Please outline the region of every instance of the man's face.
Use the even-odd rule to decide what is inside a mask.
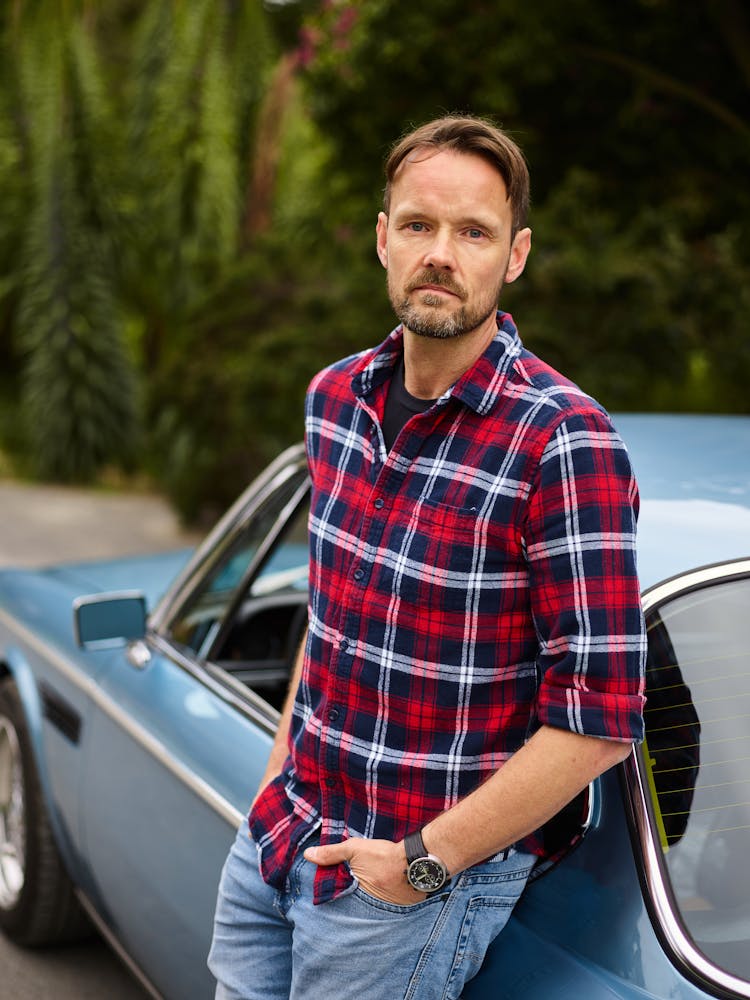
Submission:
[[[511,243],[512,214],[503,179],[490,164],[478,156],[448,151],[417,150],[401,165],[392,184],[389,215],[379,213],[377,228],[377,251],[382,264],[387,269],[388,293],[396,315],[406,328],[417,335],[434,338],[456,338],[484,327],[494,335],[496,305],[504,282],[512,281],[522,273],[530,247],[530,229],[520,230]]]

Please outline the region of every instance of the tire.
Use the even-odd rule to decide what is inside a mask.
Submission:
[[[16,687],[11,679],[0,680],[0,929],[15,943],[25,946],[53,945],[80,939],[91,934],[91,927],[75,895],[73,885],[66,872],[56,845],[40,787],[22,704]]]

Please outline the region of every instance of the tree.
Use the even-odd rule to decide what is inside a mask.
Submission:
[[[613,408],[746,410],[750,355],[745,318],[750,294],[749,191],[742,182],[750,153],[747,92],[750,85],[750,17],[736,0],[678,5],[677,0],[570,1],[436,0],[427,8],[388,0],[311,0],[264,7],[258,0],[15,0],[1,7],[0,116],[0,438],[5,448],[23,446],[16,414],[23,413],[37,469],[50,476],[82,479],[136,451],[188,518],[225,504],[267,459],[302,432],[302,398],[311,375],[327,361],[382,340],[393,320],[374,246],[374,225],[382,194],[382,163],[391,139],[417,122],[448,110],[492,115],[519,140],[531,161],[535,247],[525,276],[503,292],[503,306],[516,313],[525,342]]]
[[[89,479],[106,463],[126,462],[138,443],[143,400],[151,444],[160,440],[149,432],[161,414],[148,387],[168,342],[178,343],[191,311],[237,262],[246,241],[247,198],[254,197],[255,118],[264,93],[273,44],[260,3],[160,0],[109,3],[18,0],[0,16],[5,54],[0,101],[0,181],[12,197],[12,215],[0,231],[0,249],[10,274],[0,289],[0,317],[12,343],[3,350],[8,359],[23,358],[23,393],[17,404],[25,418],[34,465],[41,474],[61,479]]]
[[[427,8],[386,0],[328,3],[307,23],[302,44],[312,116],[331,146],[330,184],[336,195],[327,208],[334,224],[368,228],[376,210],[386,143],[411,125],[447,110],[495,116],[521,143],[529,158],[533,180],[535,245],[524,280],[506,291],[503,303],[518,311],[525,340],[613,407],[746,410],[750,359],[745,316],[750,274],[750,252],[740,236],[750,217],[748,186],[726,180],[746,174],[750,155],[750,121],[747,114],[750,73],[750,19],[736,0],[684,5],[672,0],[630,0],[613,6],[578,0],[562,5],[550,0],[529,4],[516,0],[436,0]]]
[[[8,27],[7,47],[13,55],[14,79],[10,80],[17,124],[14,167],[23,171],[25,179],[7,178],[18,214],[9,220],[16,252],[9,269],[9,283],[15,294],[15,349],[24,355],[22,393],[18,404],[24,416],[37,470],[45,476],[69,479],[88,478],[104,461],[126,460],[136,436],[135,372],[123,341],[121,320],[111,280],[112,245],[104,226],[108,216],[105,165],[99,140],[110,131],[111,116],[91,39],[80,22],[66,20],[62,6],[42,3],[31,12],[22,11]]]

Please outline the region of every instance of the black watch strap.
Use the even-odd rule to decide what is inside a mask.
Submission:
[[[426,857],[428,853],[425,847],[420,829],[406,835],[404,839],[404,844],[407,860],[407,864],[411,864],[415,860],[419,858]]]

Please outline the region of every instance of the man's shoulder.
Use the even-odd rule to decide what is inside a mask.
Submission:
[[[572,380],[524,347],[516,360],[510,388],[533,409],[541,422],[555,425],[575,417],[591,417],[609,422],[609,415],[603,406],[593,397]]]

